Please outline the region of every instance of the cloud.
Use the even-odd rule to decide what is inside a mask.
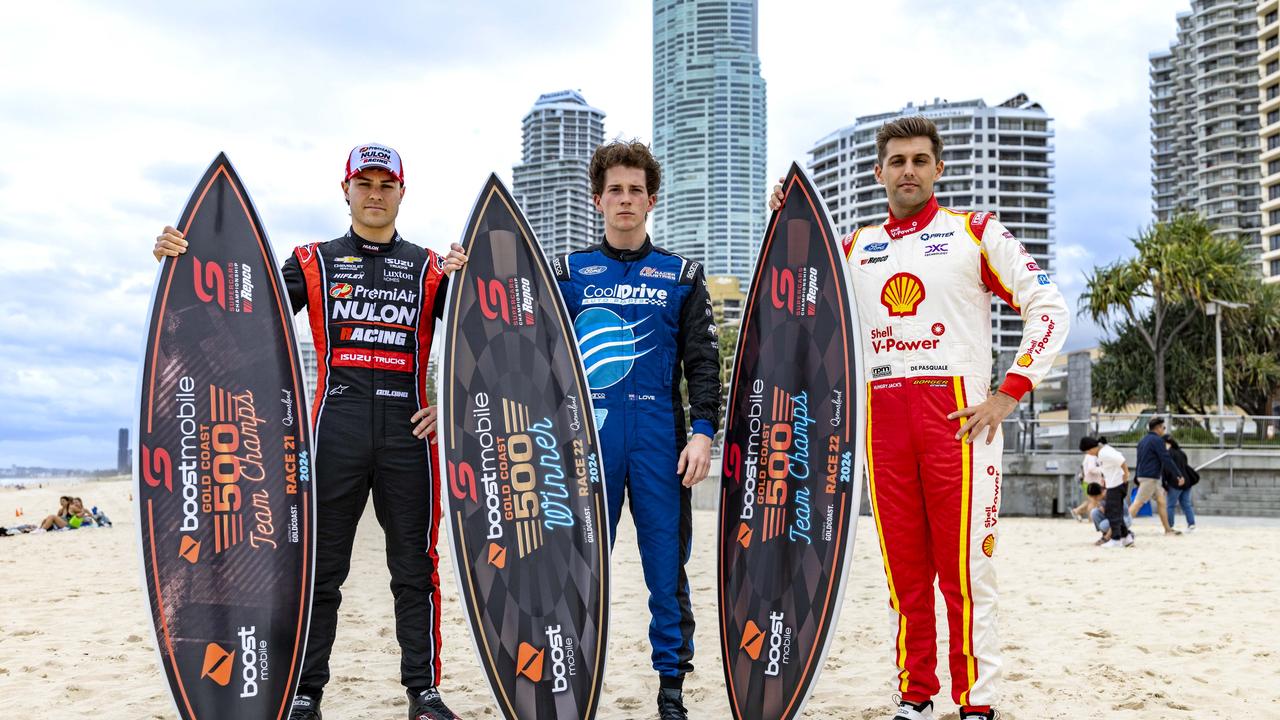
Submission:
[[[219,151],[227,152],[247,186],[281,258],[296,244],[336,237],[349,223],[337,186],[346,152],[353,144],[375,139],[395,146],[404,154],[409,181],[399,225],[407,238],[440,251],[459,236],[478,189],[491,170],[508,179],[521,151],[520,122],[540,93],[573,87],[606,113],[606,136],[651,137],[651,4],[623,3],[607,8],[585,0],[540,5],[535,13],[515,3],[389,2],[374,16],[350,2],[264,3],[230,0],[213,5],[136,0],[106,5],[79,0],[51,0],[8,7],[0,35],[0,67],[23,68],[39,56],[41,71],[0,74],[0,142],[9,161],[0,175],[0,314],[0,401],[17,420],[0,420],[0,457],[55,464],[67,456],[86,466],[114,466],[115,428],[132,424],[137,360],[156,266],[148,251],[161,227],[176,220],[198,178]],[[760,4],[759,47],[769,101],[769,171],[781,172],[818,138],[858,117],[937,97],[999,101],[1021,91],[1042,102],[1056,121],[1058,282],[1070,290],[1089,261],[1112,258],[1149,213],[1146,53],[1167,46],[1185,0],[958,4],[932,0],[905,4],[795,0]],[[58,38],[59,53],[46,52],[50,37]]]

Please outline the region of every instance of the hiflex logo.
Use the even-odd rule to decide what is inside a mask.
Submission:
[[[516,327],[529,327],[535,325],[534,302],[534,294],[532,284],[528,278],[513,276],[504,282],[500,280],[477,278],[478,301],[482,313],[487,320],[501,319],[505,324]]]
[[[815,267],[803,266],[796,268],[771,268],[770,285],[770,296],[774,309],[785,310],[798,317],[807,317],[815,315],[820,285],[818,271]]]
[[[925,298],[925,289],[921,280],[915,275],[903,272],[892,276],[883,286],[881,294],[881,303],[888,309],[890,317],[914,316],[919,306]]]
[[[590,386],[594,390],[601,390],[616,384],[628,375],[637,359],[647,354],[653,347],[642,351],[638,349],[639,342],[650,336],[650,331],[636,337],[635,329],[646,321],[648,316],[633,323],[627,323],[617,314],[606,308],[595,307],[585,309],[575,318],[574,326]]]
[[[206,647],[204,660],[200,677],[207,678],[217,684],[224,687],[229,685],[233,664],[234,654],[215,643],[209,643]]]
[[[331,283],[329,291],[330,297],[338,299],[345,299],[351,297],[354,291],[353,285],[349,283]]]
[[[764,640],[764,633],[752,620],[748,620],[744,627],[740,645],[740,649],[745,651],[752,660],[759,660],[760,655],[763,648]]]

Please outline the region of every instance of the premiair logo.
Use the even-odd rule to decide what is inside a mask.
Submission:
[[[648,331],[637,337],[634,330],[648,319],[647,317],[633,323],[626,323],[619,315],[605,308],[588,308],[579,314],[575,320],[574,325],[589,383],[593,390],[600,390],[612,386],[627,376],[637,359],[648,353],[652,348],[639,351],[636,345],[652,333]]]

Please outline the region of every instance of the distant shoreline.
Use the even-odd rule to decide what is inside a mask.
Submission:
[[[34,477],[0,477],[0,490],[41,488],[47,486],[55,486],[72,485],[93,482],[112,482],[128,480],[132,477],[127,474],[116,474],[112,475],[77,475]]]

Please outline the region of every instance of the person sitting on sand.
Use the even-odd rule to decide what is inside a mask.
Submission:
[[[112,524],[108,517],[95,506],[92,510],[86,509],[81,498],[77,497],[72,497],[72,509],[77,508],[80,515],[84,520],[91,521],[93,525],[104,527],[110,527]]]
[[[1086,489],[1087,495],[1092,504],[1089,514],[1090,519],[1101,536],[1094,545],[1102,545],[1111,539],[1111,529],[1110,522],[1106,516],[1103,502],[1104,492],[1103,485],[1091,481]],[[1128,516],[1126,508],[1125,519],[1126,526],[1132,525],[1132,518]]]
[[[72,498],[68,496],[60,496],[60,508],[57,513],[47,516],[40,524],[40,529],[45,530],[66,528],[71,517],[70,506],[72,502]]]

